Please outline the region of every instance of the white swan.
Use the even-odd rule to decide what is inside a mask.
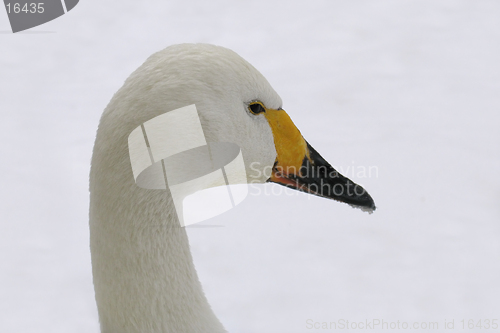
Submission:
[[[353,194],[354,183],[337,173],[302,137],[285,112],[281,109],[282,101],[263,76],[251,65],[235,53],[225,48],[202,44],[183,44],[170,47],[153,55],[127,79],[122,88],[114,95],[101,118],[94,147],[90,177],[90,241],[95,293],[102,333],[188,333],[193,332],[208,333],[225,332],[223,326],[213,313],[203,292],[193,264],[185,228],[178,227],[171,198],[165,195],[165,191],[143,189],[136,186],[132,173],[126,138],[134,128],[160,114],[194,103],[198,110],[207,142],[234,142],[242,149],[249,180],[256,182],[272,181],[304,191],[345,202],[367,210],[375,210],[372,198],[361,187]],[[272,175],[261,172],[272,167]],[[339,194],[339,185],[346,190]],[[258,162],[251,168],[250,162]],[[261,170],[254,171],[257,164]],[[333,185],[338,190],[332,192]]]

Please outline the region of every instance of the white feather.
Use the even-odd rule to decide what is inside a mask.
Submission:
[[[94,147],[90,177],[90,229],[93,276],[102,333],[135,333],[226,332],[212,311],[204,295],[193,264],[185,229],[177,227],[172,200],[165,191],[140,189],[134,182],[127,147],[127,138],[131,131],[144,122],[168,111],[192,104],[197,107],[207,142],[232,142],[238,144],[242,150],[249,180],[263,183],[269,176],[262,171],[270,169],[276,157],[271,129],[264,117],[248,114],[247,102],[260,99],[267,107],[278,109],[283,102],[267,81],[254,67],[232,51],[221,47],[203,44],[183,44],[169,47],[153,55],[127,79],[124,85],[114,96],[102,115]]]

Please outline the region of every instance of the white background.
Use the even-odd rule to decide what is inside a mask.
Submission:
[[[229,332],[311,332],[305,321],[369,320],[439,322],[441,332],[445,321],[455,320],[455,331],[459,331],[461,319],[500,319],[500,2],[496,1],[188,1],[81,1],[69,14],[23,33],[11,34],[6,12],[0,8],[0,305],[0,333],[36,332],[59,333],[99,332],[91,276],[88,223],[88,173],[93,142],[101,112],[128,75],[152,53],[174,43],[203,42],[230,47],[259,69],[282,97],[286,109],[306,139],[332,164],[368,189],[379,208],[372,216],[343,204],[302,194],[251,196],[236,208],[207,222],[225,227],[188,229],[196,267],[210,303]],[[351,172],[376,165],[378,174],[362,178]],[[282,190],[276,185],[265,185],[261,190]]]

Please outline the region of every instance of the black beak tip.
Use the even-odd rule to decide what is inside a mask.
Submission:
[[[349,205],[354,208],[358,208],[365,212],[372,213],[376,210],[376,206],[373,199],[365,189],[359,185],[353,183],[349,180],[346,181],[350,183],[357,187],[357,188],[362,190],[360,194],[356,193],[351,193],[354,195],[347,195],[341,198],[341,200]]]
[[[351,207],[361,209],[361,210],[370,214],[371,214],[376,210],[376,206],[373,200],[369,194],[367,192],[366,194],[366,198],[367,199],[363,198],[365,202],[361,204],[350,204]]]

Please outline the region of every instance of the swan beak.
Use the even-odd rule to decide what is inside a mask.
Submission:
[[[267,109],[265,115],[272,129],[277,156],[271,175],[268,181],[311,194],[342,202],[372,213],[376,208],[373,200],[364,188],[339,173],[305,140],[288,115],[284,110]]]

